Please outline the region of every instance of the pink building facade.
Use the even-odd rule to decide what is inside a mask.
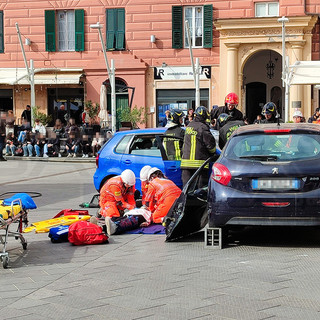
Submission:
[[[241,1],[155,0],[80,0],[32,1],[6,0],[0,4],[0,109],[13,109],[18,119],[26,105],[30,104],[31,92],[25,62],[30,66],[32,60],[35,71],[35,105],[40,107],[42,112],[53,115],[61,104],[65,104],[70,115],[78,120],[86,101],[100,102],[101,86],[107,86],[107,109],[111,109],[109,79],[98,30],[89,27],[99,22],[102,27],[102,34],[107,50],[108,61],[114,60],[116,80],[116,101],[118,122],[121,115],[120,111],[128,106],[142,108],[146,115],[146,126],[150,127],[159,125],[166,109],[179,108],[184,111],[195,106],[195,87],[185,20],[189,20],[193,57],[199,59],[200,69],[200,103],[211,109],[212,105],[222,105],[227,92],[236,92],[240,98],[239,108],[253,121],[265,102],[273,100],[284,114],[284,92],[281,79],[282,48],[281,25],[277,20],[281,16],[288,16],[286,47],[291,64],[298,60],[319,60],[319,21],[320,5],[318,0]],[[319,104],[319,91],[312,85],[303,85],[290,89],[290,110],[298,106],[307,118]],[[275,68],[269,72],[266,66],[271,61]],[[20,29],[22,44],[18,40],[17,25]]]

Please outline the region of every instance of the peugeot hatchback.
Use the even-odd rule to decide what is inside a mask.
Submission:
[[[208,208],[209,227],[219,227],[227,230],[235,226],[320,226],[320,126],[316,124],[282,124],[250,125],[241,127],[232,135],[219,158],[213,166],[208,188]]]

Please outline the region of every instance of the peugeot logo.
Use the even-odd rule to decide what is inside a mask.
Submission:
[[[274,167],[272,170],[272,174],[279,174],[279,172],[278,168]]]

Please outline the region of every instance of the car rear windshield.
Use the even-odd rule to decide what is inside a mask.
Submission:
[[[232,137],[225,149],[224,156],[230,159],[239,160],[237,159],[252,161],[291,161],[295,160],[320,159],[320,135],[304,133],[275,134],[266,134],[258,133],[260,134],[241,135]]]

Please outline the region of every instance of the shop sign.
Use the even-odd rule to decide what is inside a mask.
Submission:
[[[169,67],[154,67],[154,79],[157,80],[192,80],[194,79],[192,67],[171,67],[167,66]],[[200,80],[204,80],[212,78],[211,77],[211,66],[200,66],[201,69],[200,74]]]

